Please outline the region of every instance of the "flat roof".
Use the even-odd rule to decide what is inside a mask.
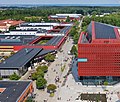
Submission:
[[[19,24],[21,25],[17,27],[43,27],[41,26],[46,27],[53,26],[53,23],[21,23],[23,24]],[[54,24],[56,24],[55,22]]]
[[[67,31],[70,30],[71,26],[67,26],[65,27],[62,29],[61,29],[59,33],[64,33],[65,35]]]
[[[20,33],[25,32],[29,32],[27,33],[31,32],[35,32],[36,34],[39,33],[47,33],[47,30],[45,29],[40,28],[36,28],[32,29],[31,28],[27,29],[18,29],[9,31],[8,34],[11,33],[16,32],[17,33],[22,32]],[[6,34],[7,36],[7,33]],[[14,34],[13,33],[13,35],[14,35]],[[16,33],[16,35],[17,35],[17,34]],[[21,33],[21,35],[22,35],[22,34]],[[30,34],[29,33],[29,35],[30,35]]]
[[[0,89],[2,88],[6,88],[5,89],[1,94],[0,92],[0,102],[17,102],[17,101],[26,88],[29,86],[32,81],[0,81]]]
[[[24,45],[29,43],[38,38],[40,36],[30,35],[0,35],[0,45],[8,45],[6,46],[13,45]]]
[[[36,56],[41,56],[45,55],[49,53],[55,52],[55,50],[43,50]]]
[[[0,69],[18,69],[24,66],[28,63],[38,54],[39,54],[40,51],[42,51],[42,48],[25,48],[21,50],[16,53],[1,63],[0,64]]]
[[[53,38],[48,41],[45,45],[57,45],[64,36],[54,36]]]
[[[77,15],[50,15],[51,18],[61,18],[65,19],[69,16],[71,18],[79,18],[79,16]]]
[[[96,39],[116,39],[116,35],[114,29],[115,27],[111,25],[101,23],[97,22],[94,22],[95,36]]]

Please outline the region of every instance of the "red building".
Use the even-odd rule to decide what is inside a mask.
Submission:
[[[82,32],[79,39],[78,44],[78,75],[81,76],[120,76],[120,28],[110,25],[105,24],[92,21],[89,25],[87,29],[87,32]]]

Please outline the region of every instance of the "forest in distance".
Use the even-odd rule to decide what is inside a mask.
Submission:
[[[84,17],[84,19],[82,23],[82,31],[85,31],[88,25],[91,21],[93,21],[109,24],[116,26],[120,26],[120,7],[53,7],[49,6],[51,7],[46,6],[48,7],[44,7],[40,6],[42,7],[34,7],[28,8],[20,7],[16,8],[18,7],[8,7],[0,8],[0,20],[8,19],[19,20],[23,20],[27,22],[42,22],[40,21],[49,22],[58,22],[60,21],[49,20],[48,17],[49,15],[62,14],[66,13],[71,14],[69,13],[76,14],[82,14]],[[105,13],[109,13],[109,15],[101,16],[99,16],[104,14]]]
[[[53,7],[49,6],[51,7],[39,7],[23,8],[19,8],[21,7],[17,8],[16,7],[14,8],[15,7],[11,8],[13,7],[9,8],[10,7],[6,8],[0,8],[0,20],[5,19],[10,19],[21,20],[19,19],[26,21],[33,22],[37,22],[42,20],[43,18],[44,20],[49,22],[49,20],[47,19],[49,15],[53,15],[59,13],[72,13],[83,14],[81,15],[85,16],[89,14],[92,15],[94,14],[99,15],[105,13],[110,13],[110,14],[115,12],[119,13],[120,11],[120,7]]]

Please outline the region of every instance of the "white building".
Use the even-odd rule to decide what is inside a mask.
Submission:
[[[59,16],[65,16],[74,17],[83,16],[80,14],[55,14]]]

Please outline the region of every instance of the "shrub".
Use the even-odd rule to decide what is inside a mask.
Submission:
[[[50,93],[50,97],[53,97],[54,95],[54,93]]]

